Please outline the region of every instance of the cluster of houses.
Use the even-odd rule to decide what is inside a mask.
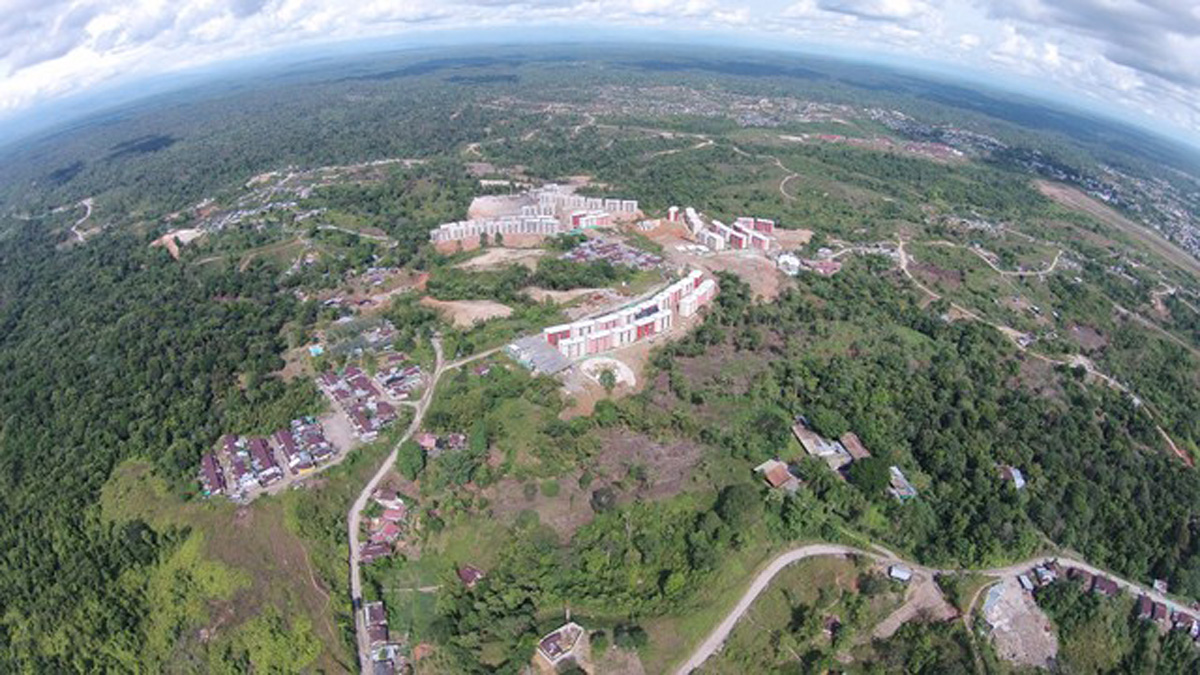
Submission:
[[[432,243],[459,241],[479,236],[532,235],[550,236],[569,231],[610,226],[614,215],[631,216],[639,212],[638,201],[632,200],[581,196],[560,185],[550,184],[526,193],[526,199],[532,203],[521,205],[520,213],[489,219],[474,219],[443,224],[429,232]]]
[[[704,277],[700,270],[695,270],[649,299],[599,317],[550,327],[543,330],[543,339],[567,358],[577,358],[616,349],[670,330],[674,323],[675,313],[684,318],[690,317],[714,298],[718,289],[714,279]]]
[[[1115,580],[1075,567],[1063,567],[1056,561],[1050,561],[1018,575],[1017,580],[1023,590],[1032,593],[1065,577],[1078,583],[1083,591],[1114,598],[1120,595],[1121,589]],[[1138,596],[1135,606],[1135,614],[1138,619],[1155,623],[1162,629],[1173,629],[1183,631],[1200,643],[1200,619],[1195,615],[1178,608],[1173,609],[1166,604],[1155,600],[1144,593]],[[985,610],[996,601],[999,591],[998,585],[989,595],[985,605]],[[1156,591],[1163,593],[1167,592],[1166,582],[1156,579],[1154,586]]]
[[[600,239],[588,239],[561,256],[562,259],[578,262],[585,262],[606,261],[613,265],[621,265],[644,271],[655,268],[662,264],[663,258],[655,254],[641,250],[617,241],[607,241]]]
[[[424,382],[423,372],[420,365],[410,362],[405,354],[389,351],[381,355],[375,379],[378,383],[389,395],[398,400],[407,400]]]
[[[830,440],[814,431],[803,416],[798,416],[792,428],[792,432],[806,452],[811,456],[824,460],[830,468],[841,475],[843,470],[853,463],[872,456],[854,432],[846,432],[836,440]],[[792,473],[789,465],[777,459],[771,459],[761,464],[754,469],[770,487],[795,492],[801,485],[800,479]],[[889,493],[902,501],[916,497],[918,493],[898,466],[890,466],[889,471]]]
[[[382,487],[371,496],[381,510],[379,515],[367,521],[367,538],[360,551],[360,558],[365,565],[381,558],[389,556],[394,552],[395,545],[402,535],[409,514],[407,505],[401,496],[394,490]]]
[[[364,621],[367,631],[371,656],[372,671],[373,675],[392,675],[397,672],[405,672],[407,668],[407,661],[402,652],[403,645],[392,641],[389,634],[386,609],[382,600],[363,604]]]
[[[242,499],[262,488],[268,487],[282,480],[288,475],[296,476],[305,474],[335,455],[337,451],[327,439],[320,425],[313,417],[292,420],[290,427],[273,432],[269,437],[244,437],[228,434],[222,437],[218,452],[206,454],[201,458],[200,481],[204,496],[227,495],[236,499]]]
[[[425,431],[418,434],[414,437],[414,441],[419,445],[429,458],[433,459],[448,451],[456,451],[466,448],[469,440],[466,434],[455,432],[440,435]]]
[[[384,400],[380,390],[362,370],[355,366],[348,366],[340,374],[331,370],[321,374],[318,379],[319,386],[330,398],[349,418],[356,433],[362,440],[370,442],[376,438],[380,430],[396,419],[397,414],[393,405]]]
[[[754,217],[739,217],[730,226],[714,219],[708,224],[693,207],[686,207],[682,220],[696,241],[714,251],[729,250],[754,250],[764,252],[770,251],[775,228],[775,221]],[[673,206],[668,209],[668,220],[672,222],[680,222],[681,218],[679,208]]]

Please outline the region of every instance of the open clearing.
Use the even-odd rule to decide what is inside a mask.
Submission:
[[[498,218],[504,216],[520,214],[522,205],[532,203],[529,199],[522,196],[480,196],[474,198],[468,209],[468,219],[479,220]]]
[[[536,267],[537,260],[547,252],[542,249],[526,249],[492,248],[482,254],[456,265],[457,268],[472,271],[477,271],[503,268],[513,264],[520,264],[532,270]]]
[[[1023,591],[1015,577],[1007,577],[988,593],[989,598],[985,606],[984,617],[992,628],[992,636],[997,655],[1003,659],[1021,666],[1049,668],[1053,665],[1058,649],[1057,637],[1051,624],[1029,594]]]
[[[504,318],[512,315],[512,309],[506,305],[490,300],[476,300],[442,301],[426,296],[420,301],[421,305],[437,310],[449,319],[456,327],[467,328],[494,318]]]
[[[956,617],[958,613],[945,599],[931,576],[923,572],[916,572],[913,577],[906,592],[904,604],[876,626],[873,634],[876,639],[885,639],[890,637],[905,623],[918,617],[928,620],[937,621],[949,620]]]
[[[460,240],[439,242],[434,246],[438,252],[444,254],[451,254],[461,251],[471,251],[480,247],[480,236],[472,236]],[[503,236],[503,242],[506,248],[535,248],[540,246],[545,239],[545,235],[535,234],[511,234]]]
[[[579,298],[587,296],[591,294],[604,294],[610,290],[606,288],[583,288],[563,291],[543,289],[535,286],[527,287],[522,291],[537,303],[545,302],[548,300],[556,304],[564,304],[572,302]]]
[[[1110,207],[1092,198],[1076,188],[1043,180],[1039,180],[1034,182],[1042,194],[1064,206],[1081,211],[1097,219],[1105,224],[1121,230],[1149,248],[1156,254],[1192,274],[1200,274],[1200,262],[1175,246],[1152,229],[1134,222]]]

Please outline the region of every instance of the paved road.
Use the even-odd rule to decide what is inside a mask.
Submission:
[[[355,617],[357,645],[361,672],[370,672],[370,643],[364,618],[359,610],[362,603],[360,547],[359,537],[362,512],[375,489],[392,468],[397,458],[400,445],[406,441],[420,428],[423,418],[432,400],[441,376],[448,371],[499,352],[504,347],[498,347],[450,362],[445,362],[440,340],[435,337],[432,341],[436,357],[436,364],[428,386],[420,399],[415,404],[414,414],[409,426],[378,470],[364,488],[352,506],[347,519],[349,540],[350,588]]]
[[[1040,556],[1005,567],[982,570],[950,570],[925,567],[899,558],[848,546],[833,544],[811,544],[782,553],[770,562],[756,577],[735,606],[694,651],[687,661],[676,670],[676,675],[687,675],[698,668],[714,653],[720,649],[738,622],[778,573],[791,564],[810,557],[855,555],[867,557],[886,564],[901,563],[911,568],[918,574],[934,575],[961,572],[969,572],[999,579],[1013,576],[1056,559],[1061,566],[1082,569],[1094,575],[1104,576],[1114,581],[1121,590],[1137,595],[1146,594],[1153,600],[1165,604],[1173,611],[1186,611],[1194,615],[1195,611],[1151,589],[1118,577],[1082,561],[1058,556]]]

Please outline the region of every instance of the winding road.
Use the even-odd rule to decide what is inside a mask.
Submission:
[[[837,544],[810,544],[781,553],[757,574],[736,605],[676,671],[676,675],[687,675],[699,668],[709,657],[720,649],[739,621],[775,577],[788,566],[808,558],[824,556],[863,556],[884,564],[903,564],[919,574],[935,575],[961,573],[973,573],[997,579],[1011,577],[1026,571],[1033,567],[1054,561],[1065,567],[1076,568],[1113,580],[1121,590],[1137,595],[1144,594],[1156,602],[1164,603],[1171,611],[1194,611],[1154,590],[1121,578],[1081,561],[1064,557],[1044,555],[1004,567],[981,570],[957,570],[929,568],[892,556],[882,555],[878,552]]]
[[[361,515],[371,495],[396,463],[399,447],[420,428],[424,415],[432,401],[440,378],[446,372],[499,352],[503,347],[492,348],[448,363],[445,362],[440,338],[435,336],[431,340],[435,353],[435,367],[426,390],[415,404],[414,415],[403,436],[398,440],[381,466],[365,486],[350,509],[347,519],[349,540],[350,590],[355,619],[357,645],[361,673],[371,672],[370,653],[370,642],[365,621],[361,611],[362,601],[362,590],[360,544]]]

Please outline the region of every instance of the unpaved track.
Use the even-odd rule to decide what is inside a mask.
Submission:
[[[504,347],[494,348],[445,364],[440,338],[434,337],[431,341],[435,350],[436,364],[427,389],[416,404],[413,418],[404,434],[397,442],[379,469],[364,487],[352,506],[348,515],[350,578],[350,588],[356,628],[356,637],[361,673],[371,673],[370,644],[366,624],[360,608],[362,604],[362,589],[359,538],[361,515],[372,493],[395,464],[400,446],[420,428],[424,415],[433,399],[439,379],[444,373],[496,353]]]
[[[777,574],[793,563],[812,557],[857,555],[869,558],[884,564],[900,563],[909,567],[918,575],[932,576],[971,570],[949,570],[925,567],[877,552],[836,544],[809,544],[780,554],[757,574],[737,604],[676,671],[676,675],[687,675],[698,668],[714,653],[719,650],[738,622]],[[1153,600],[1164,604],[1172,611],[1193,611],[1185,606],[1152,589],[1113,575],[1079,560],[1058,556],[1039,556],[1010,566],[974,571],[979,575],[1001,579],[1012,577],[1033,567],[1056,561],[1062,566],[1076,568],[1111,579],[1123,591],[1136,595],[1145,594]]]
[[[969,319],[992,326],[1010,340],[1022,353],[1050,364],[1084,368],[1087,374],[1099,380],[1107,386],[1140,402],[1154,423],[1157,430],[1167,443],[1168,448],[1188,466],[1193,467],[1195,462],[1190,455],[1178,447],[1158,421],[1157,415],[1143,399],[1135,394],[1126,386],[1098,369],[1092,361],[1086,357],[1077,354],[1067,359],[1057,359],[1031,350],[1020,342],[1022,333],[1008,326],[993,322],[958,304],[950,302],[950,307]],[[920,282],[909,270],[911,259],[905,249],[906,241],[897,237],[897,248],[899,256],[899,267],[903,274],[918,288],[935,301],[943,297]],[[1114,303],[1115,309],[1129,313],[1122,307]]]

